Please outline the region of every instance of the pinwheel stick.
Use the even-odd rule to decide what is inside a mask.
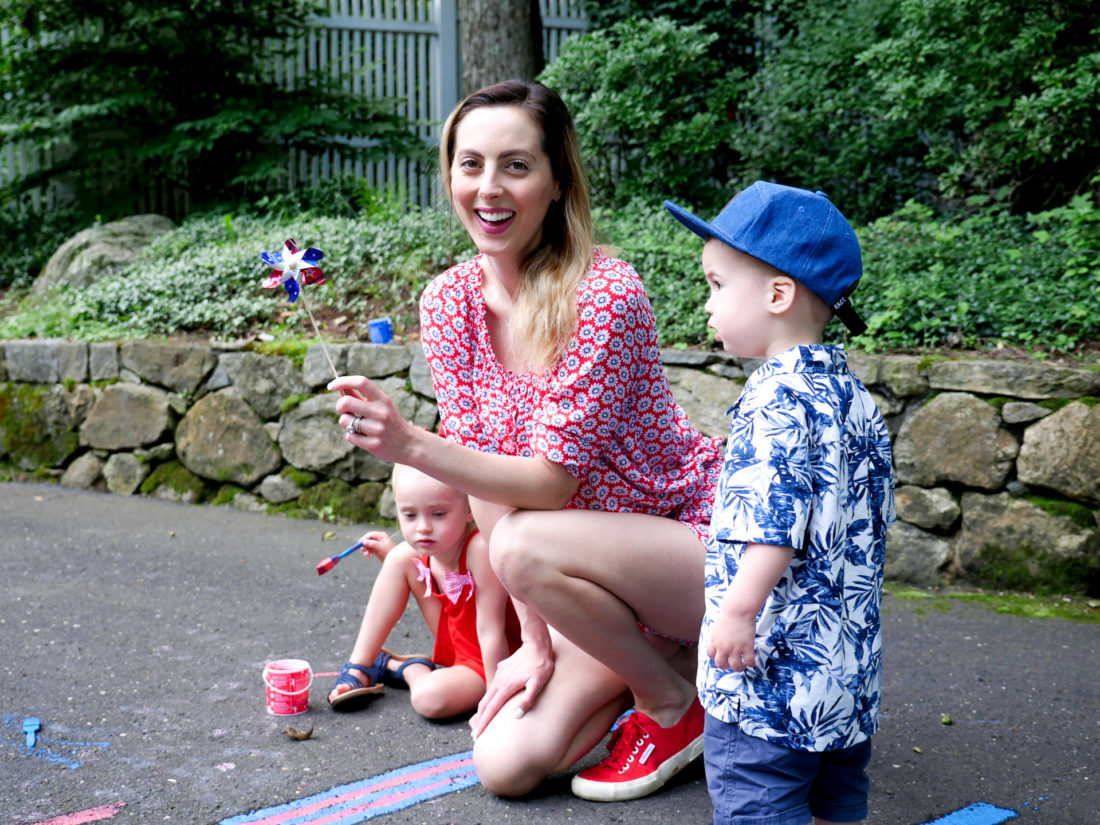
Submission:
[[[332,371],[334,378],[340,377],[328,350],[326,344],[316,321],[306,299],[303,291],[300,297],[322,348],[323,353]]]

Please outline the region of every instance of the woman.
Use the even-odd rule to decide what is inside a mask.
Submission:
[[[437,277],[421,298],[421,335],[436,390],[445,438],[415,428],[399,416],[388,399],[365,377],[342,377],[331,384],[349,441],[388,461],[409,464],[470,495],[475,520],[489,538],[492,563],[521,615],[523,645],[500,665],[471,723],[475,737],[474,759],[484,786],[500,795],[526,794],[550,774],[571,766],[599,741],[632,698],[635,708],[614,736],[607,761],[574,777],[573,792],[590,799],[628,799],[651,793],[701,752],[702,716],[692,681],[695,651],[681,640],[697,640],[703,609],[703,546],[721,454],[718,441],[700,436],[674,401],[660,363],[654,319],[641,282],[631,267],[594,249],[587,192],[571,118],[558,96],[540,84],[510,81],[479,91],[461,103],[446,122],[440,146],[444,189],[480,254]],[[629,754],[645,738],[654,747],[644,760]]]

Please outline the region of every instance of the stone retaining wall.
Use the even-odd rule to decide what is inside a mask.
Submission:
[[[144,341],[89,344],[57,340],[0,341],[0,478],[56,480],[65,485],[303,515],[335,521],[367,522],[394,516],[387,485],[390,467],[348,444],[333,412],[333,398],[324,389],[332,374],[320,346],[310,346],[301,363],[240,348]],[[888,538],[887,574],[891,579],[927,586],[957,581],[1022,590],[1100,594],[1100,406],[1100,370],[990,360],[942,360],[852,353],[850,364],[872,391],[893,433],[899,521]],[[677,398],[703,433],[725,436],[725,413],[758,362],[713,352],[664,351],[665,368]],[[340,374],[363,374],[375,379],[414,424],[433,428],[437,415],[429,374],[419,346],[334,344],[328,346]]]

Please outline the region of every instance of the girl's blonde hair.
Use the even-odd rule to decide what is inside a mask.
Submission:
[[[550,159],[553,176],[562,196],[551,203],[544,220],[539,246],[521,263],[519,290],[509,323],[511,343],[531,369],[549,369],[563,353],[577,326],[576,289],[591,265],[594,243],[589,199],[580,151],[571,116],[559,96],[549,88],[537,82],[509,80],[483,89],[470,95],[455,108],[444,125],[441,141],[440,156],[442,179],[448,199],[452,200],[451,171],[457,127],[470,111],[487,106],[516,106],[525,110],[541,130],[543,149]]]

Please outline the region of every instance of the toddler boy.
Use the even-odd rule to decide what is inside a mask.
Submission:
[[[706,717],[703,752],[716,825],[804,825],[809,822],[857,822],[867,816],[869,738],[877,729],[882,641],[879,616],[887,528],[895,519],[889,432],[867,389],[848,369],[844,348],[821,344],[824,327],[835,314],[855,335],[866,329],[848,301],[862,274],[860,247],[850,224],[823,193],[758,181],[739,193],[710,224],[669,202],[664,204],[679,221],[706,240],[701,262],[712,293],[705,307],[716,338],[733,355],[768,359],[748,379],[735,406],[707,544],[706,599],[697,682]]]

